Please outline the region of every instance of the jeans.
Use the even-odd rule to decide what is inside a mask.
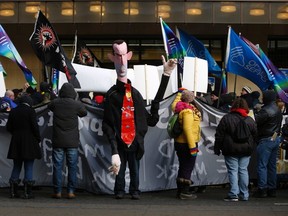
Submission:
[[[120,169],[115,181],[114,192],[116,194],[124,194],[125,192],[125,177],[126,165],[128,161],[128,165],[130,174],[130,179],[129,192],[131,195],[134,194],[138,194],[140,193],[139,186],[139,169],[140,161],[136,159],[136,152],[132,151],[126,151],[122,150],[124,151],[119,151],[119,154],[121,162]]]
[[[52,155],[53,165],[53,179],[54,193],[61,193],[62,191],[62,176],[63,164],[65,156],[66,156],[66,161],[68,169],[68,176],[67,193],[74,193],[75,188],[77,183],[77,174],[78,154],[78,148],[54,148],[53,151]]]
[[[257,148],[257,168],[258,188],[261,189],[276,189],[277,185],[277,172],[276,168],[277,156],[280,142],[280,138],[278,137],[273,141],[272,142],[271,137],[267,138],[264,138],[259,141]]]
[[[230,184],[230,190],[228,194],[228,196],[234,198],[238,198],[238,195],[241,199],[245,200],[249,200],[249,191],[248,186],[249,182],[248,167],[250,159],[250,156],[244,156],[240,157],[232,156],[225,156],[225,162],[228,172],[228,176]]]
[[[191,179],[191,175],[195,165],[196,160],[196,156],[191,156],[189,148],[187,143],[179,143],[175,142],[175,149],[177,157],[178,157],[179,165],[178,173],[177,178],[183,178],[189,180]]]
[[[22,160],[14,159],[13,162],[13,167],[10,179],[13,180],[18,180],[21,172],[22,166],[23,162],[24,164],[24,181],[32,181],[33,179],[33,169],[34,159],[28,160]]]

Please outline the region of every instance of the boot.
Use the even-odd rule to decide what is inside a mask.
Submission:
[[[179,198],[180,198],[180,195],[183,190],[183,182],[181,178],[177,178],[176,180],[177,188],[177,192],[176,197]]]
[[[180,199],[193,199],[197,198],[197,196],[191,193],[190,190],[191,180],[181,178],[177,178],[177,181],[176,179],[178,189],[177,193],[177,197]],[[178,186],[179,184],[179,188]]]
[[[267,189],[262,189],[258,188],[257,190],[253,195],[253,197],[258,198],[266,198],[268,196],[267,193]]]
[[[9,180],[10,188],[10,198],[18,198],[20,197],[18,193],[18,187],[21,180],[19,179],[15,180],[11,179]]]
[[[23,181],[24,185],[24,193],[23,198],[26,199],[30,199],[34,198],[34,195],[32,191],[33,186],[35,183],[35,181],[31,180],[25,180]]]

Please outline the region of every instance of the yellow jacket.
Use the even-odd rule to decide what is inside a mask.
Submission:
[[[191,104],[188,106],[192,108],[187,108],[184,107],[179,104],[177,105],[178,102],[183,103],[180,99],[181,99],[181,93],[177,93],[176,97],[173,102],[171,106],[172,111],[175,112],[179,112],[179,122],[181,126],[182,124],[183,131],[179,137],[175,138],[175,141],[179,143],[187,143],[189,147],[189,149],[195,148],[197,147],[196,143],[200,141],[201,135],[201,130],[200,126],[201,118],[201,114],[197,108]],[[187,102],[186,104],[185,102],[186,106],[187,107]]]

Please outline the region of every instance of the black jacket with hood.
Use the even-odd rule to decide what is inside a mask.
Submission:
[[[255,121],[249,116],[246,117],[242,116],[240,112],[235,111],[227,114],[223,116],[218,125],[216,129],[214,148],[214,153],[220,156],[220,152],[225,156],[250,156],[253,151],[257,134],[257,127]],[[243,143],[238,143],[233,140],[234,135],[237,125],[241,119],[238,118],[242,118],[247,124],[251,134],[248,141]]]
[[[73,85],[69,83],[64,83],[59,92],[59,98],[54,99],[47,107],[53,112],[53,127],[52,144],[53,148],[77,148],[80,142],[79,137],[78,121],[78,117],[83,117],[87,115],[87,111],[84,105],[79,101],[75,100],[77,94],[74,89]]]
[[[258,140],[265,138],[271,137],[274,133],[275,132],[279,133],[281,128],[282,120],[283,117],[281,111],[277,105],[276,104],[276,92],[272,90],[268,90],[263,92],[263,103],[264,105],[255,117],[255,118],[257,124],[258,132]]]

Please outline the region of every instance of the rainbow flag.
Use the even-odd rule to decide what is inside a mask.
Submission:
[[[283,102],[288,103],[288,77],[274,65],[270,59],[266,56],[262,49],[258,46],[258,48],[260,56],[261,59],[266,66],[270,74],[269,74],[271,78],[274,85],[274,88],[277,93],[279,97]]]
[[[277,93],[279,97],[283,102],[288,103],[288,78],[285,73],[277,68],[272,62],[265,54],[261,48],[260,49],[259,45],[255,45],[243,36],[239,36],[245,43],[249,45],[249,46],[254,52],[261,60],[266,67],[268,72],[267,75],[270,81],[274,82],[273,83],[274,88]]]
[[[37,83],[32,74],[32,73],[27,67],[19,54],[17,50],[1,25],[0,26],[0,55],[5,57],[8,58],[16,63],[20,68],[23,71],[25,78],[30,85],[31,87],[35,88],[37,85]]]
[[[58,88],[59,74],[59,70],[58,70],[54,68],[52,68],[52,80],[51,78],[52,86],[52,90],[55,95],[58,95]]]
[[[0,61],[0,72],[2,72],[5,78],[7,75],[7,74],[3,67],[3,65],[1,63]]]
[[[178,60],[178,62],[182,69],[183,69],[184,65],[184,56],[187,56],[186,51],[177,37],[167,24],[160,18],[160,20],[162,32],[164,43],[165,50],[168,56],[168,58],[177,58]]]

